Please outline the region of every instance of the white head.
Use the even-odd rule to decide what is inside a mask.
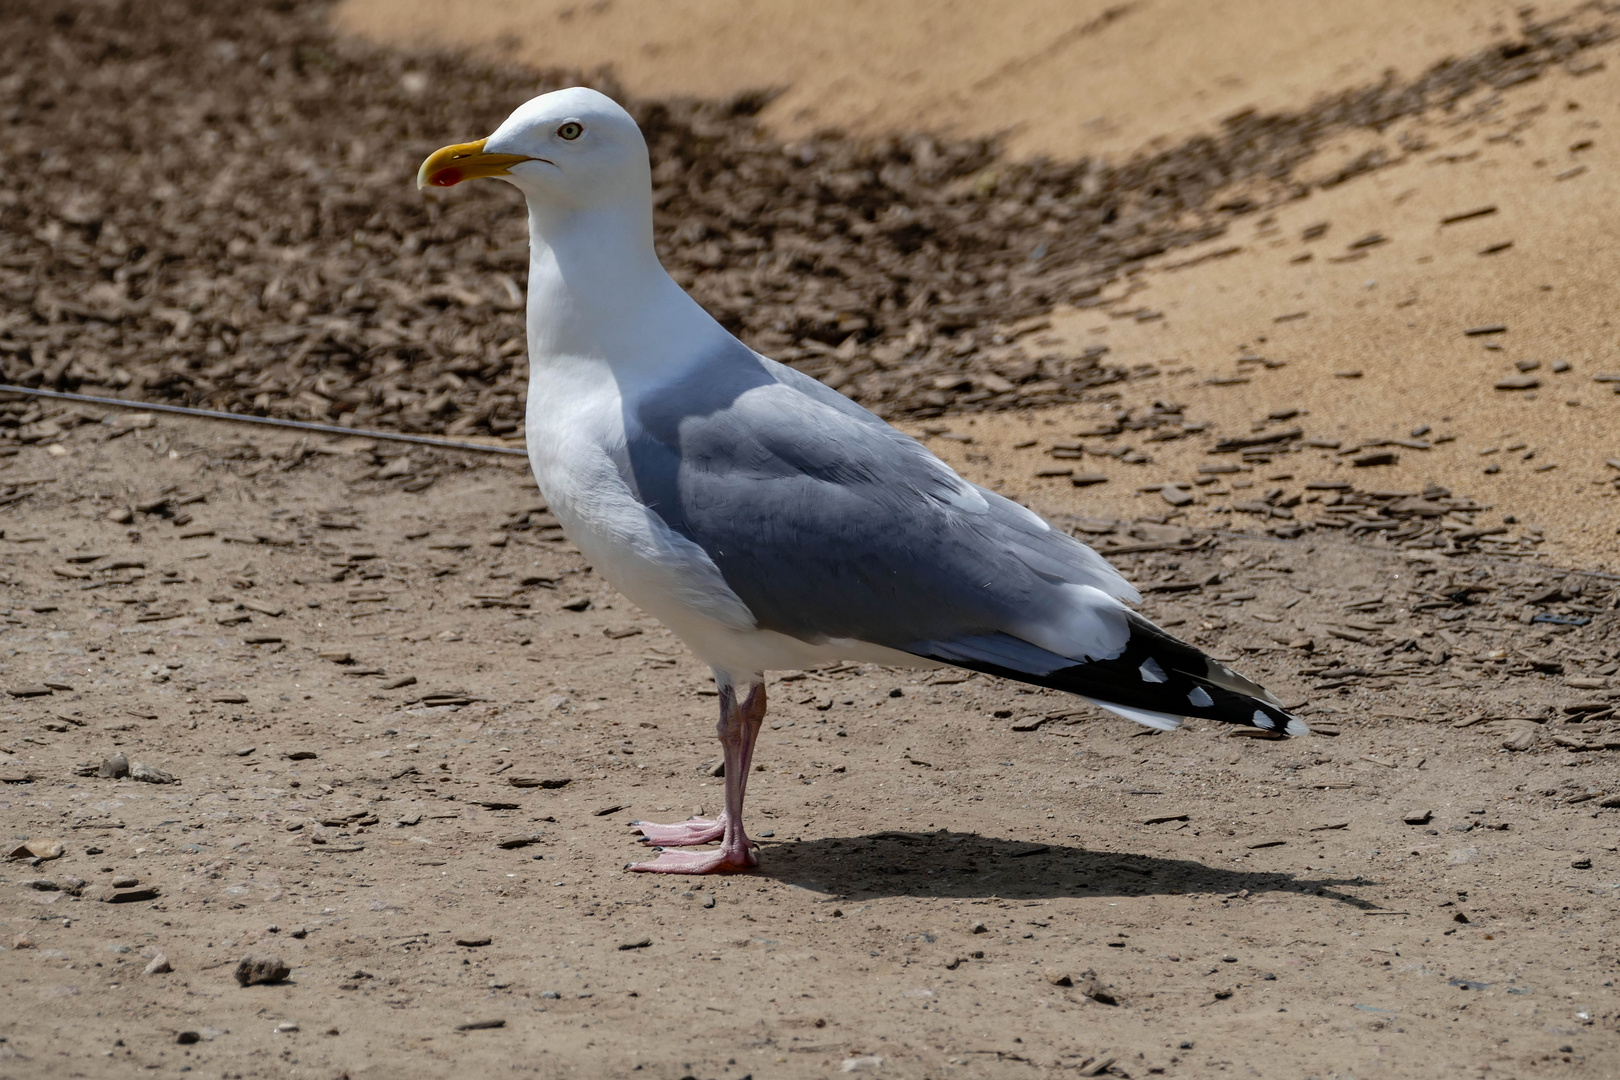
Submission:
[[[645,140],[631,115],[608,96],[587,88],[574,87],[537,96],[520,106],[487,139],[444,147],[426,159],[418,171],[418,187],[448,187],[468,179],[491,176],[506,179],[525,193],[533,209],[540,213],[585,210],[631,200],[644,204],[650,201],[650,168]]]

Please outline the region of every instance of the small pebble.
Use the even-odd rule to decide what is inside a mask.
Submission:
[[[279,983],[290,975],[291,968],[282,958],[271,955],[250,955],[243,958],[237,966],[234,973],[239,985],[245,987],[254,985]]]

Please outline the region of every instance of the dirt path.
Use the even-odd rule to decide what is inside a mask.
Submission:
[[[660,165],[659,245],[677,276],[750,341],[895,417],[973,479],[1017,496],[1106,551],[1147,592],[1146,613],[1275,688],[1318,732],[1303,742],[1256,741],[1198,723],[1167,736],[983,677],[850,666],[776,679],[749,808],[760,872],[692,883],[629,876],[630,822],[716,809],[713,686],[680,644],[596,578],[557,530],[519,460],[433,452],[0,401],[0,833],[0,1073],[0,1077],[561,1075],[1017,1077],[1042,1075],[1608,1077],[1620,1072],[1615,942],[1620,674],[1614,447],[1613,215],[1620,67],[1603,10],[1527,31],[1503,4],[1033,6],[984,33],[967,6],[881,12],[934,36],[925,79],[885,61],[898,39],[848,29],[852,6],[694,7],[489,5],[437,41],[488,44],[542,7],[557,23],[483,63],[334,37],[321,8],[152,0],[143,14],[34,4],[0,13],[12,106],[0,142],[16,186],[0,199],[0,363],[8,380],[474,438],[513,437],[521,426],[521,217],[494,185],[429,203],[402,186],[426,149],[485,132],[537,79],[512,58],[581,65],[610,54],[634,89],[721,95],[758,87],[758,69],[715,64],[711,47],[793,78],[757,124],[744,108],[637,100]],[[289,980],[241,989],[232,972],[247,953],[283,957]],[[395,3],[389,33],[417,41],[428,6]],[[983,136],[1017,124],[1012,155],[917,130]],[[1386,90],[1299,112],[1318,93],[1363,87],[1396,67]],[[1266,109],[1210,144],[1190,137],[1246,104]],[[1043,164],[1019,155],[1081,146],[1110,160]],[[162,784],[93,775],[114,754]],[[828,123],[882,138],[777,139]],[[352,0],[340,18],[376,30],[375,7]],[[203,167],[176,168],[175,147],[208,147]],[[815,34],[814,47],[778,34],[778,14]],[[971,101],[939,89],[989,78]]]
[[[871,1067],[878,1076],[1012,1076],[1108,1065],[1109,1075],[1529,1075],[1556,1064],[1568,1075],[1605,1076],[1620,1066],[1614,976],[1613,766],[1610,729],[1611,581],[1325,538],[1305,542],[1139,527],[1092,535],[1149,584],[1148,612],[1270,682],[1326,734],[1291,743],[1236,738],[1203,724],[1157,736],[1064,699],[978,678],[854,667],[775,680],[750,819],[764,850],[759,874],[689,883],[626,875],[632,818],[677,818],[720,799],[707,675],[664,631],[616,598],[557,536],[521,468],[344,442],[338,445],[168,420],[114,439],[108,426],[59,415],[61,453],[34,446],[4,460],[5,659],[0,802],[9,844],[63,844],[61,858],[0,869],[0,1077],[123,1076],[134,1066],[233,1076],[452,1076],[492,1072],[815,1077]],[[74,775],[115,751],[179,778],[173,786]],[[243,989],[231,977],[244,953],[285,957],[289,982]],[[1084,996],[1090,969],[1113,1006]],[[1468,589],[1480,604],[1424,601]],[[159,950],[174,972],[140,974]]]

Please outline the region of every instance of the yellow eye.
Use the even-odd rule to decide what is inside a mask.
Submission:
[[[583,134],[584,130],[583,126],[579,122],[570,121],[563,124],[557,129],[557,133],[562,139],[570,141],[577,139]]]

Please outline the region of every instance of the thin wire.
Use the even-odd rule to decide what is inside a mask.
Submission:
[[[417,444],[449,449],[526,456],[528,452],[523,448],[464,442],[392,432],[351,428],[336,425],[233,413],[227,412],[30,388],[0,383],[0,393],[10,393],[145,411],[165,412],[202,418],[255,424],[353,437],[359,437]]]

